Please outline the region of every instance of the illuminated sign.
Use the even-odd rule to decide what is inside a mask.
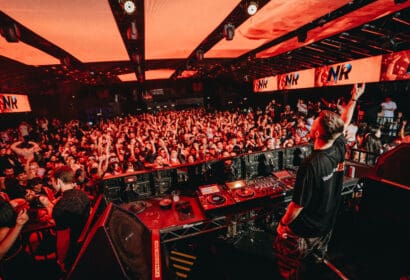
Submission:
[[[352,69],[352,65],[349,63],[345,64],[341,64],[336,66],[336,68],[332,66],[329,71],[327,79],[327,82],[333,81],[336,84],[338,80],[349,80],[348,74]]]
[[[29,101],[27,95],[13,94],[4,93],[0,93],[0,113],[10,113],[27,112],[31,112],[31,109]]]
[[[286,73],[275,76],[267,77],[254,80],[254,92],[263,92],[281,90],[329,86],[355,84],[356,83],[367,83],[383,81],[410,79],[410,50],[376,56],[329,65],[316,68]],[[277,83],[275,84],[275,78]]]
[[[278,75],[277,82],[278,80],[278,88],[279,90],[290,89],[307,88],[315,86],[314,85],[314,70],[312,69],[307,69],[309,70],[305,70],[284,74]]]
[[[255,80],[254,81],[254,92],[263,92],[274,91],[278,89],[277,86],[277,76],[272,76],[268,77]]]
[[[381,56],[375,56],[373,57],[365,58],[348,62],[341,63],[320,67],[315,69],[315,87],[330,86],[339,85],[343,85],[366,82],[377,82],[380,80]]]

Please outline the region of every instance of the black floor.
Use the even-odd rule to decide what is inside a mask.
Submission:
[[[281,279],[277,271],[275,255],[272,245],[274,234],[274,228],[264,229],[251,225],[244,225],[238,228],[238,235],[234,238],[226,238],[225,231],[210,233],[163,245],[162,255],[163,259],[163,279],[175,280],[180,279],[250,280],[271,279]],[[408,248],[410,244],[401,244],[409,238],[401,236],[399,232],[376,223],[359,219],[356,212],[346,212],[339,215],[329,247],[327,260],[343,273],[349,280],[388,279],[405,280],[410,278],[410,250],[402,248]],[[342,279],[327,266],[323,264],[310,264],[303,279],[324,280]],[[59,279],[60,275],[54,261],[44,261],[38,263],[47,279]],[[182,264],[175,261],[175,257],[179,259],[184,259],[188,262]],[[184,253],[188,258],[172,254],[176,252]],[[185,270],[178,269],[185,266]],[[180,268],[175,268],[175,264]]]
[[[272,248],[273,236],[272,232],[255,228],[242,233],[235,239],[226,238],[217,233],[204,236],[178,243],[166,245],[169,251],[175,250],[188,253],[197,257],[191,270],[185,273],[187,279],[219,279],[224,280],[281,279],[277,272],[275,255]],[[343,273],[347,279],[355,280],[382,279],[410,279],[410,264],[409,260],[410,252],[404,252],[399,248],[401,240],[400,236],[380,237],[380,225],[371,226],[358,219],[357,213],[347,212],[339,216],[329,247],[327,260]],[[323,263],[319,264],[310,263],[304,275],[304,279],[324,280],[343,279]],[[171,279],[182,279],[186,277],[175,277],[174,270],[170,262],[171,270],[167,276]]]

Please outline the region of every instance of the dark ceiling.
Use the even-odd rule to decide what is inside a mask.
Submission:
[[[126,83],[138,83],[143,86],[145,80],[144,71],[160,69],[174,69],[169,79],[182,79],[184,71],[192,71],[191,79],[197,80],[219,78],[229,78],[240,81],[249,82],[256,78],[270,76],[274,74],[284,73],[403,50],[410,50],[410,2],[389,0],[394,8],[369,18],[360,18],[360,13],[354,15],[355,12],[375,4],[384,5],[384,1],[364,0],[352,1],[294,30],[290,30],[284,34],[236,57],[220,58],[208,58],[201,55],[214,47],[225,36],[221,31],[227,23],[238,27],[249,18],[244,7],[250,1],[241,1],[217,27],[196,46],[186,58],[145,59],[144,46],[145,33],[144,18],[136,16],[135,24],[140,31],[137,40],[129,40],[129,15],[125,14],[120,4],[126,0],[110,0],[109,4],[130,60],[114,61],[82,62],[67,51],[31,30],[28,24],[23,25],[1,9],[0,14],[0,26],[2,35],[8,42],[4,40],[4,44],[17,44],[9,41],[21,41],[60,60],[60,64],[44,65],[28,65],[6,56],[0,56],[0,92],[40,92],[61,83],[72,83],[91,86],[112,86],[123,82],[116,75],[135,73],[138,81]],[[310,38],[314,35],[336,26],[340,27],[330,36]],[[141,9],[137,12],[144,13],[143,0],[135,0]],[[259,11],[270,1],[261,0],[258,1]],[[10,28],[18,31],[17,37],[8,37]],[[346,30],[339,26],[355,26]],[[353,21],[362,23],[360,25],[352,24]],[[140,57],[135,55],[136,49]]]

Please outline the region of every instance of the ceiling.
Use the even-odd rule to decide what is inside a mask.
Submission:
[[[0,0],[0,92],[25,92],[40,91],[56,84],[65,83],[94,86],[110,86],[122,83],[137,83],[143,86],[146,80],[165,79],[196,79],[229,78],[247,82],[257,78],[403,50],[410,49],[410,1],[398,0],[335,0],[331,1],[317,0],[252,0],[258,4],[258,12],[252,16],[247,14],[246,9],[250,1],[240,0],[132,0],[136,5],[136,11],[128,15],[124,10],[125,0],[73,0],[69,1],[57,0]],[[234,28],[233,38],[226,38],[231,35]]]

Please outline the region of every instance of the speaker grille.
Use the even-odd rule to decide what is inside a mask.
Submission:
[[[125,272],[131,279],[150,279],[150,269],[148,265],[150,258],[149,254],[150,250],[149,232],[145,228],[133,215],[117,208],[113,207],[112,211],[107,224],[107,231],[119,258]]]

